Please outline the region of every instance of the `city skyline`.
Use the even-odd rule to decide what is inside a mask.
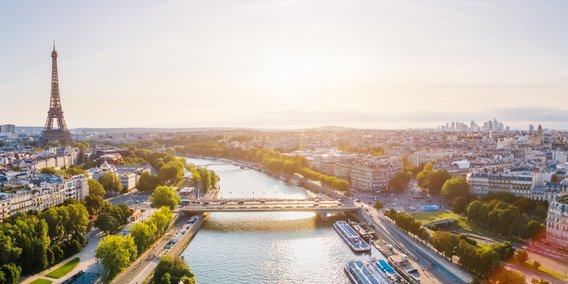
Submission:
[[[89,4],[68,2],[65,11],[46,3],[1,3],[0,10],[6,12],[0,20],[6,44],[0,59],[3,63],[0,82],[0,94],[3,99],[1,121],[23,126],[42,126],[49,101],[50,51],[53,38],[58,42],[62,102],[70,128],[153,127],[173,128],[210,127],[301,128],[334,125],[347,127],[392,129],[409,128],[432,128],[447,121],[481,121],[489,117],[497,117],[515,129],[527,129],[529,124],[542,124],[545,128],[568,129],[568,111],[560,104],[568,88],[568,57],[564,49],[568,44],[567,32],[560,27],[568,25],[567,4],[558,1],[553,4],[527,2],[454,1],[404,2],[392,1],[325,4],[321,1],[227,2],[220,4],[169,1],[160,3],[136,2],[136,13],[130,13],[133,2]]]

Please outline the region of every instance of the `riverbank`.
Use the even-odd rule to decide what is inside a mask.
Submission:
[[[341,218],[331,217],[325,222],[312,212],[261,212],[255,213],[233,212],[210,213],[209,218],[189,245],[182,255],[200,283],[287,283],[291,284],[310,283],[347,283],[348,279],[343,270],[344,263],[349,260],[363,258],[363,256],[353,253],[333,229],[333,221]],[[210,166],[221,178],[220,182],[221,198],[226,199],[304,199],[312,194],[301,188],[274,175],[247,167],[235,162],[198,159],[194,157],[188,158],[188,162],[198,166]]]
[[[338,199],[346,197],[343,193],[327,187],[316,181],[303,177],[301,178],[297,176],[290,176],[270,171],[257,164],[243,161],[238,161],[226,158],[222,158],[208,157],[196,155],[187,155],[184,157],[189,158],[215,161],[205,167],[212,165],[219,165],[218,161],[221,163],[229,164],[240,167],[244,169],[252,169],[270,176],[274,178],[282,180],[300,188],[315,196],[322,194],[335,199]]]

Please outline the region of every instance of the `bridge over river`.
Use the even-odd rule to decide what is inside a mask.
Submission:
[[[220,212],[304,212],[327,213],[331,213],[351,211],[356,211],[361,208],[352,203],[342,203],[335,200],[301,199],[282,199],[276,200],[246,199],[224,199],[222,200],[203,200],[186,204],[181,206],[180,210],[184,212],[191,213]]]

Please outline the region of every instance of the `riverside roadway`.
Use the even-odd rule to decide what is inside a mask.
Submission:
[[[140,284],[151,274],[158,263],[161,255],[166,249],[166,245],[175,234],[183,228],[186,218],[180,218],[177,214],[174,218],[178,220],[173,228],[170,230],[163,236],[149,249],[140,256],[132,264],[113,279],[111,283],[128,284],[126,283]]]
[[[462,268],[451,262],[430,248],[415,240],[390,222],[384,215],[373,208],[365,204],[360,204],[361,208],[363,208],[360,215],[367,223],[372,224],[375,229],[379,229],[383,232],[379,234],[386,237],[392,244],[406,253],[415,257],[417,256],[424,261],[422,262],[433,264],[438,270],[442,269],[442,275],[437,275],[444,278],[453,283],[470,283],[473,281],[473,277],[467,272],[462,269]]]

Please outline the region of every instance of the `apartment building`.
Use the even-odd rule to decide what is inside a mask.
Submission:
[[[383,159],[367,160],[357,161],[350,165],[350,177],[351,187],[356,190],[363,191],[376,191],[387,190],[389,180],[396,174],[403,170],[402,162],[396,158],[387,158]]]
[[[470,185],[471,193],[477,196],[483,196],[490,192],[506,192],[511,193],[517,196],[523,196],[529,198],[533,198],[533,189],[544,186],[545,182],[550,180],[552,174],[548,173],[515,172],[499,173],[491,173],[477,172],[468,174],[466,179]]]
[[[65,199],[70,198],[80,200],[84,199],[88,194],[88,187],[87,178],[82,175],[77,175],[65,180],[63,176],[57,175],[40,174],[31,176],[17,180],[13,180],[9,183],[4,183],[4,191],[0,192],[0,220],[7,218],[17,213],[24,213],[31,210],[42,211],[46,209],[63,203]]]
[[[568,247],[568,195],[563,195],[556,200],[551,202],[549,206],[547,219],[546,226],[546,239],[552,244],[565,247]]]
[[[538,187],[533,189],[532,195],[532,199],[549,202],[549,204],[555,200],[559,196],[568,193],[568,180],[564,180],[560,182],[545,182],[544,187]]]

